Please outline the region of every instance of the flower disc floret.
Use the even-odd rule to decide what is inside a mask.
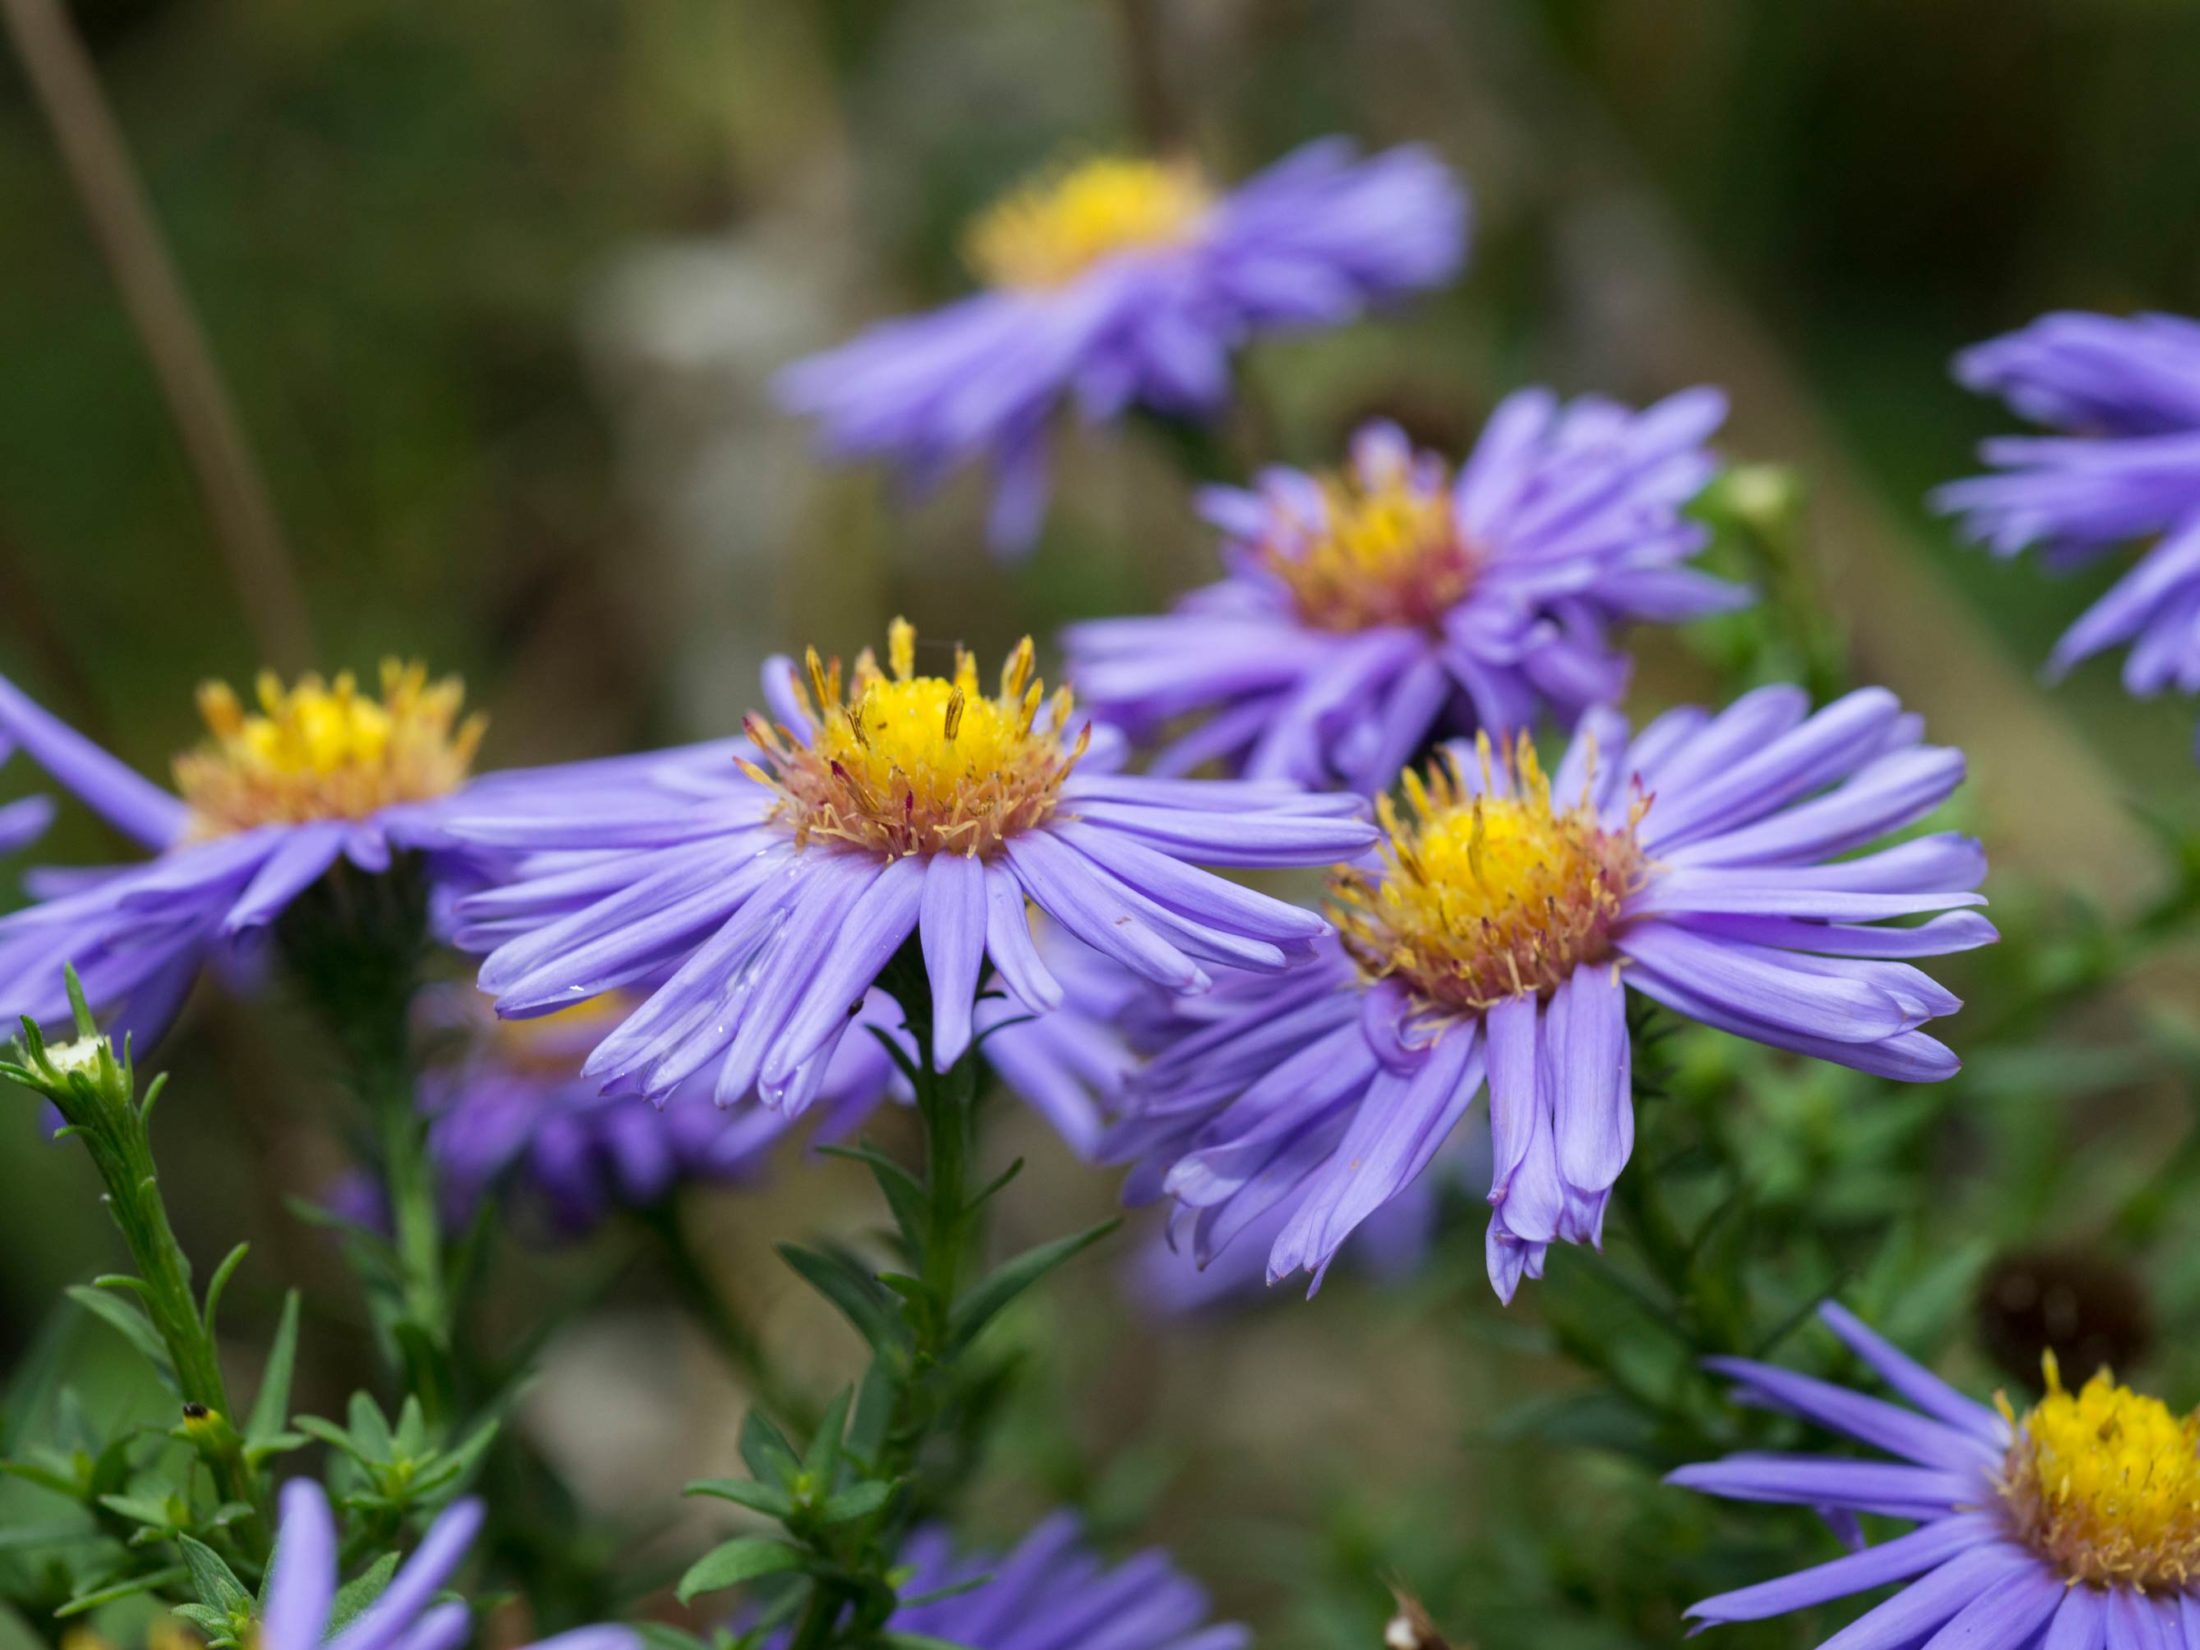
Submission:
[[[257,712],[247,711],[226,683],[208,682],[199,690],[198,705],[211,737],[174,763],[177,787],[188,809],[186,835],[203,840],[267,825],[368,817],[392,805],[425,801],[451,793],[466,780],[486,722],[479,714],[461,719],[464,689],[456,676],[430,682],[425,664],[386,659],[381,666],[380,697],[362,694],[352,673],[340,673],[331,683],[310,672],[288,689],[273,672],[262,672],[256,683]]]
[[[2073,1394],[2063,1388],[2055,1358],[2050,1352],[2043,1357],[2047,1393],[2020,1421],[2003,1405],[2017,1432],[1997,1487],[2019,1538],[2051,1563],[2072,1583],[2132,1586],[2144,1591],[2181,1588],[2200,1576],[2200,1413],[2177,1416],[2159,1400],[2118,1383],[2105,1367]]]
[[[1445,614],[1466,596],[1474,581],[1477,560],[1458,530],[1449,487],[1401,462],[1364,477],[1343,472],[1318,478],[1320,508],[1305,518],[1289,515],[1254,549],[1254,559],[1285,586],[1300,619],[1311,628],[1334,632],[1353,632],[1390,626],[1440,631]]]
[[[1061,786],[1086,750],[1087,730],[1065,744],[1063,736],[1074,704],[1066,687],[1049,696],[1033,672],[1033,642],[1023,638],[1004,665],[995,697],[983,694],[974,657],[958,647],[951,677],[915,675],[913,626],[898,619],[890,629],[889,676],[866,649],[844,682],[841,662],[822,663],[813,648],[806,657],[808,688],[797,687],[800,712],[816,731],[809,742],[751,716],[746,727],[766,766],[744,763],[745,772],[778,793],[777,811],[803,847],[820,840],[860,847],[891,858],[944,853],[991,859],[1009,839],[1047,821],[1059,805]]]
[[[965,255],[975,275],[997,288],[1048,289],[1065,285],[1106,259],[1123,253],[1182,245],[1196,233],[1212,205],[1212,194],[1197,169],[1185,163],[1102,156],[1025,184],[988,209],[971,225]]]
[[[1387,837],[1379,875],[1352,868],[1337,873],[1332,892],[1337,927],[1347,950],[1369,980],[1397,979],[1428,1009],[1472,1012],[1527,993],[1547,998],[1579,968],[1607,960],[1624,901],[1645,877],[1646,860],[1634,833],[1644,805],[1639,800],[1620,829],[1608,829],[1586,800],[1561,810],[1529,740],[1522,734],[1506,758],[1512,795],[1495,794],[1492,746],[1485,735],[1477,740],[1480,775],[1469,775],[1450,752],[1423,777],[1410,771],[1403,776],[1407,812],[1385,797],[1377,805]]]

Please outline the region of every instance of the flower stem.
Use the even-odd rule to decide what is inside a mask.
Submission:
[[[272,1546],[266,1485],[247,1456],[216,1347],[210,1310],[202,1307],[191,1282],[191,1266],[167,1215],[150,1140],[149,1119],[164,1083],[157,1078],[139,1100],[134,1066],[100,1034],[72,970],[67,979],[80,1039],[56,1057],[30,1021],[24,1021],[25,1040],[3,1074],[48,1098],[62,1114],[68,1132],[83,1143],[105,1188],[104,1200],[136,1267],[136,1277],[122,1282],[166,1351],[182,1406],[180,1437],[189,1442],[210,1470],[222,1500],[250,1509],[230,1527],[238,1548],[252,1565],[265,1565]]]

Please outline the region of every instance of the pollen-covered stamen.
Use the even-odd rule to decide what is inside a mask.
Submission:
[[[1034,675],[1032,641],[1024,638],[1003,667],[997,696],[982,693],[973,656],[958,648],[951,678],[915,675],[913,628],[898,618],[890,630],[889,677],[868,650],[858,658],[844,686],[839,660],[824,665],[813,650],[807,657],[808,690],[797,689],[804,715],[817,731],[809,744],[752,716],[744,725],[763,762],[743,764],[750,776],[778,791],[780,816],[793,826],[798,846],[823,838],[894,856],[948,852],[988,858],[1010,837],[1045,821],[1057,806],[1061,784],[1085,751],[1087,732],[1066,747],[1061,736],[1073,709],[1067,688],[1049,697]]]
[[[1332,881],[1334,916],[1344,945],[1370,979],[1398,978],[1426,1011],[1474,1012],[1521,993],[1549,994],[1578,967],[1605,962],[1625,898],[1642,884],[1648,866],[1635,833],[1648,802],[1638,796],[1625,827],[1607,830],[1587,803],[1560,811],[1530,742],[1522,735],[1503,764],[1510,794],[1501,794],[1490,742],[1479,737],[1480,789],[1450,760],[1432,766],[1426,781],[1411,770],[1403,776],[1407,811],[1383,797],[1377,806],[1388,837],[1380,873],[1341,869]]]
[[[1417,463],[1403,453],[1378,464],[1320,479],[1320,509],[1301,513],[1280,505],[1274,527],[1255,551],[1260,564],[1288,587],[1302,621],[1319,629],[1349,632],[1391,625],[1433,629],[1473,585],[1477,558],[1457,530],[1448,477],[1430,460]]]
[[[1197,232],[1211,204],[1211,194],[1196,169],[1184,164],[1121,158],[1097,158],[1025,185],[990,208],[970,227],[965,257],[978,278],[995,287],[1041,289],[1062,285],[1109,257],[1126,252],[1182,244]]]
[[[188,835],[199,840],[263,825],[364,818],[394,804],[427,800],[451,792],[466,779],[486,723],[478,714],[461,720],[463,685],[455,676],[430,683],[425,665],[388,659],[381,665],[380,698],[361,693],[350,672],[329,681],[310,673],[287,690],[272,672],[256,679],[257,711],[247,711],[228,685],[212,681],[199,690],[198,705],[212,737],[174,763],[177,787],[189,809]]]
[[[2063,1388],[2052,1352],[2042,1355],[2047,1395],[2019,1420],[2005,1399],[1996,1400],[2017,1431],[1997,1485],[2016,1534],[2072,1582],[2168,1591],[2200,1579],[2200,1412],[2178,1417],[2157,1399],[2130,1390],[2102,1368],[2074,1395]]]

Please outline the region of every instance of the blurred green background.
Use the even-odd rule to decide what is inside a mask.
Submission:
[[[583,755],[729,728],[767,650],[811,641],[850,651],[903,612],[987,649],[1080,614],[1150,607],[1209,574],[1181,478],[1139,433],[1081,441],[1039,555],[993,566],[978,545],[976,485],[909,507],[877,478],[805,463],[804,437],[770,410],[769,373],[894,311],[958,291],[961,222],[995,190],[1061,149],[1185,143],[1238,174],[1313,136],[1430,144],[1475,194],[1477,247],[1467,276],[1405,314],[1341,334],[1262,347],[1248,364],[1278,456],[1318,463],[1371,411],[1456,451],[1505,390],[1532,380],[1644,399],[1690,383],[1719,383],[1736,457],[1795,465],[1809,494],[1811,584],[1857,673],[1894,686],[1970,753],[2002,900],[2048,924],[2083,889],[2114,927],[2167,873],[2130,804],[2188,817],[2198,805],[2187,703],[2132,706],[2105,662],[2049,694],[2034,670],[2106,572],[2075,582],[1959,547],[1922,504],[2007,424],[1949,379],[1960,347],[2058,306],[2200,311],[2200,6],[2187,0],[85,0],[75,8],[266,471],[327,666],[367,668],[390,651],[465,672],[496,764]],[[1532,1532],[1508,1511],[1531,1484],[1552,1532],[1596,1526],[1621,1493],[1595,1461],[1549,1479],[1541,1446],[1464,1442],[1541,1379],[1540,1307],[1500,1318],[1481,1295],[1478,1236],[1407,1295],[1381,1304],[1338,1285],[1319,1316],[1288,1308],[1156,1344],[1118,1311],[1033,1324],[1044,1373],[1007,1448],[1016,1478],[1129,1514],[1160,1510],[1231,1604],[1312,1644],[1351,1640],[1375,1575],[1453,1589],[1495,1641],[1657,1642],[1675,1625],[1659,1588],[1581,1572],[1562,1533]],[[150,772],[193,737],[190,688],[261,662],[172,428],[13,59],[0,69],[0,671]],[[274,1010],[208,1005],[179,1034],[164,1146],[187,1240],[209,1256],[245,1229],[278,1261],[253,1287],[263,1312],[284,1277],[335,1277],[280,1198],[312,1193],[342,1162],[312,1111],[327,1076]],[[1914,1244],[1951,1262],[1910,1326],[1957,1328],[1991,1239],[2099,1233],[2178,1139],[2182,1083],[2120,1067],[2051,1067],[2016,1049],[1970,1093],[2009,1106],[1960,1146],[2024,1173],[1978,1215],[1975,1186]],[[654,1349],[674,1333],[636,1300],[574,1337],[540,1424],[563,1437],[586,1490],[609,1507],[659,1495],[729,1449],[738,1407],[705,1354],[666,1368]],[[59,1283],[87,1274],[108,1239],[73,1163],[53,1169],[26,1106],[0,1113],[0,1351],[19,1355]],[[836,1368],[849,1350],[771,1274],[758,1234],[841,1217],[846,1184],[824,1170],[723,1211],[724,1254],[740,1283]],[[1800,1196],[1829,1171],[1809,1154],[1853,1097],[1840,1085],[1745,1068],[1759,1131],[1737,1149]],[[1101,1180],[1019,1136],[1046,1164],[1020,1236],[1058,1229],[1060,1201],[1105,1207]],[[2091,1013],[2111,1028],[2151,1023],[2190,988],[2174,967],[2129,982]],[[1613,1572],[1656,1571],[1691,1537],[1635,1517],[1607,1530]],[[1948,1166],[1930,1108],[1843,1149]],[[1710,689],[1700,654],[1652,646],[1645,701]],[[572,1256],[512,1274],[515,1314],[585,1271]],[[322,1324],[321,1377],[335,1391],[357,1324]],[[85,858],[115,844],[72,816],[51,841],[57,857]],[[1859,1231],[1916,1222],[1860,1193]],[[240,1153],[272,1188],[256,1204],[233,1169]],[[1343,1578],[1288,1603],[1280,1578]]]

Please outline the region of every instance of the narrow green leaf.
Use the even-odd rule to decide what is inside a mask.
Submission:
[[[189,1579],[189,1572],[184,1566],[174,1566],[96,1586],[91,1590],[77,1594],[53,1613],[57,1619],[69,1619],[123,1599],[175,1586]]]
[[[287,1292],[245,1432],[248,1443],[264,1446],[285,1430],[298,1345],[301,1298],[297,1290]]]
[[[381,1596],[398,1570],[401,1554],[389,1553],[383,1555],[361,1575],[339,1589],[334,1597],[325,1633],[332,1637]]]
[[[830,1493],[838,1474],[843,1437],[853,1396],[853,1388],[845,1388],[835,1396],[818,1422],[803,1462],[803,1471],[821,1490]]]
[[[888,1480],[874,1479],[860,1482],[830,1496],[817,1515],[821,1523],[831,1526],[865,1517],[880,1510],[892,1498],[897,1486]]]
[[[968,1645],[930,1635],[904,1632],[889,1632],[882,1635],[883,1642],[897,1650],[971,1650]]]
[[[214,1334],[218,1309],[228,1284],[248,1253],[249,1244],[239,1242],[220,1262],[210,1280],[206,1290],[202,1315],[204,1327],[210,1336]]]
[[[219,1555],[190,1535],[180,1535],[177,1540],[199,1600],[208,1607],[228,1613],[251,1610],[253,1599]]]
[[[1110,1219],[1084,1232],[1039,1246],[1012,1258],[972,1289],[954,1309],[950,1348],[958,1352],[969,1344],[1003,1308],[1044,1276],[1121,1226],[1121,1219]]]
[[[171,1368],[166,1347],[156,1329],[139,1308],[111,1292],[83,1286],[73,1286],[64,1291],[68,1297],[116,1329],[172,1384]]]
[[[752,1479],[715,1479],[690,1482],[682,1493],[691,1496],[705,1496],[725,1500],[778,1520],[783,1520],[794,1511],[794,1501],[782,1489]]]
[[[846,1256],[787,1243],[776,1246],[780,1255],[793,1269],[838,1308],[874,1350],[905,1343],[908,1334],[891,1297],[870,1274]]]
[[[729,1541],[706,1554],[685,1573],[675,1592],[683,1605],[698,1595],[736,1586],[762,1577],[802,1568],[806,1555],[787,1544],[767,1538],[751,1537]]]
[[[758,1481],[790,1486],[800,1471],[799,1460],[787,1438],[762,1411],[752,1407],[744,1416],[739,1439],[740,1454],[753,1475]]]

